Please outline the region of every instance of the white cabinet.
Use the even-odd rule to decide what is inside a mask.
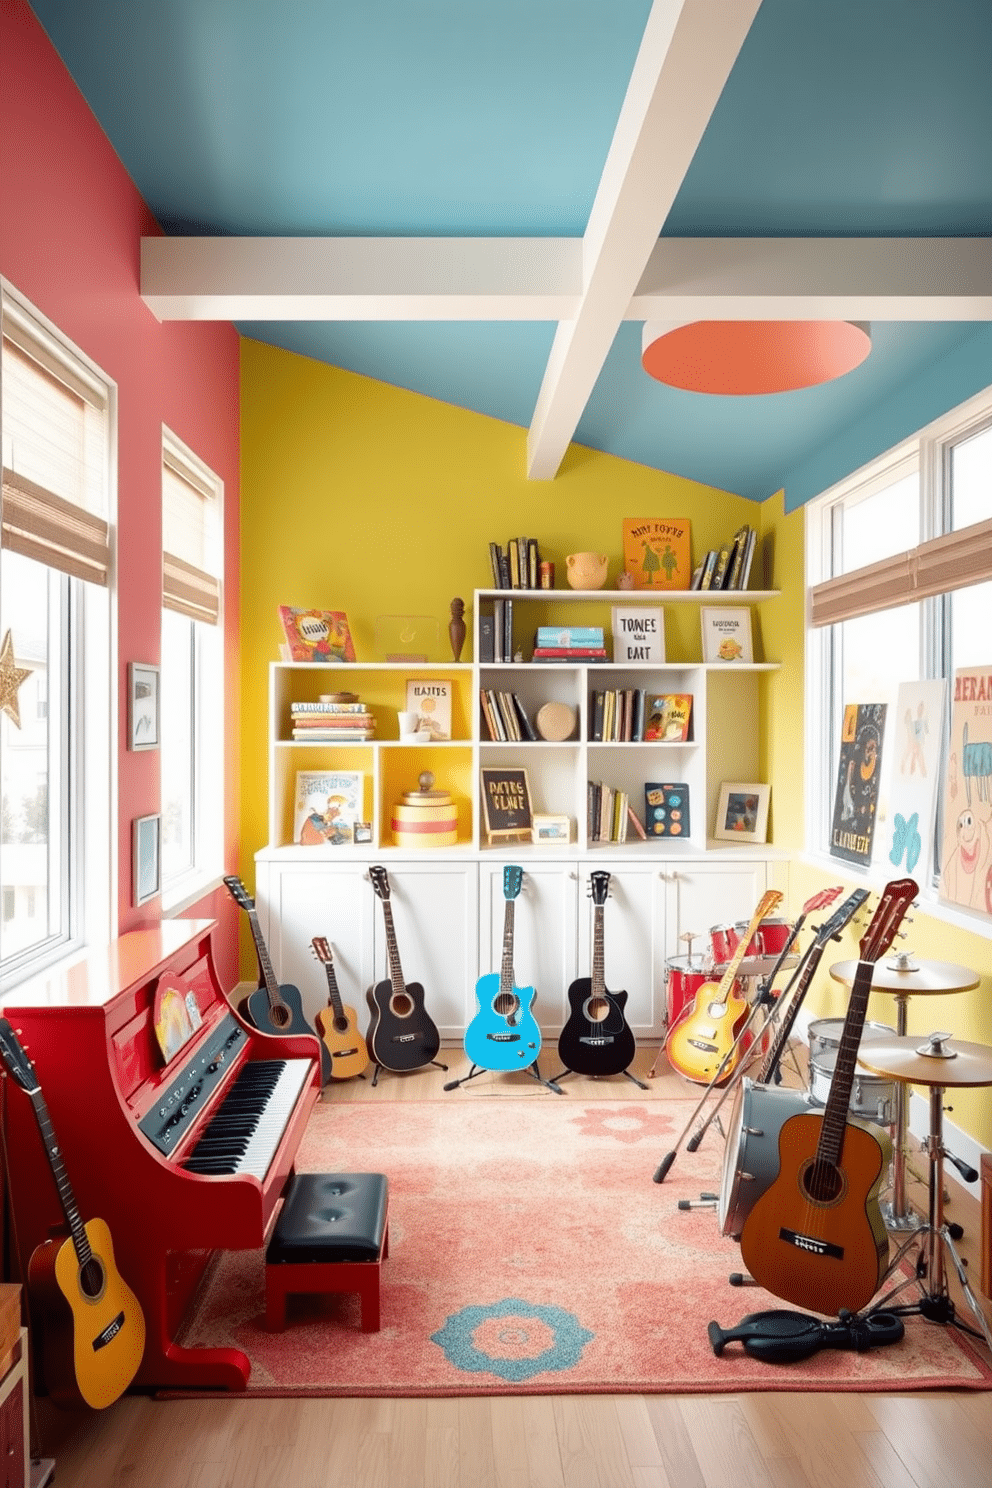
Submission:
[[[769,885],[769,860],[756,857],[734,855],[721,860],[667,864],[660,868],[659,875],[665,902],[665,935],[664,948],[666,958],[685,957],[689,946],[682,938],[685,934],[694,934],[692,950],[695,958],[709,950],[709,932],[714,925],[750,921],[761,897]]]
[[[419,982],[424,989],[425,1005],[443,1039],[459,1039],[475,1008],[474,988],[477,977],[478,915],[477,876],[473,862],[389,863],[390,900],[396,940],[405,982]],[[374,937],[375,982],[389,978],[387,943],[382,914],[377,904]]]

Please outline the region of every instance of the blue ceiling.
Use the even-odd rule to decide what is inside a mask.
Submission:
[[[151,210],[168,235],[582,236],[651,6],[646,0],[376,0],[152,0],[32,0],[33,8]],[[662,230],[670,236],[987,236],[992,228],[992,2],[982,0],[763,0]],[[763,500],[821,450],[986,328],[972,323],[874,324],[872,354],[858,370],[826,387],[768,397],[732,399],[677,392],[652,382],[640,369],[640,324],[622,323],[574,436],[582,444]],[[520,425],[530,425],[555,330],[553,323],[401,322],[241,323],[248,336]]]

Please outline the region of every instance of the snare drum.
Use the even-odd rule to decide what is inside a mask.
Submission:
[[[839,1048],[846,1020],[842,1018],[820,1018],[811,1021],[808,1026],[809,1048],[809,1056],[811,1065],[819,1061],[821,1056],[828,1051],[835,1051]],[[866,1034],[872,1035],[881,1033],[894,1035],[896,1030],[889,1026],[874,1022],[866,1022],[863,1027],[862,1037]]]
[[[785,1087],[759,1085],[744,1076],[737,1092],[728,1130],[721,1189],[718,1202],[718,1216],[722,1234],[739,1239],[745,1222],[755,1203],[777,1178],[780,1169],[779,1138],[783,1125],[790,1117],[810,1111],[812,1103],[809,1093]]]
[[[699,962],[688,958],[676,958],[666,962],[666,1002],[667,1024],[669,1028],[673,1027],[687,1006],[694,1002],[696,992],[710,979]]]
[[[718,966],[724,966],[730,961],[737,949],[741,938],[736,925],[729,924],[711,926],[709,933],[714,964]],[[739,928],[746,930],[746,923]]]
[[[758,925],[757,938],[763,955],[768,958],[777,958],[789,943],[793,927],[789,921],[779,918],[766,918]]]
[[[856,1064],[849,1102],[849,1109],[852,1114],[883,1126],[892,1126],[895,1121],[896,1088],[894,1082],[868,1072]],[[826,1103],[834,1076],[838,1049],[823,1049],[817,1061],[810,1064],[810,1097],[815,1104],[823,1107]]]

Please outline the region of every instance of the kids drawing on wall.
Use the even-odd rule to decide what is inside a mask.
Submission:
[[[962,668],[955,671],[950,748],[945,796],[940,891],[940,898],[992,916],[992,668]]]

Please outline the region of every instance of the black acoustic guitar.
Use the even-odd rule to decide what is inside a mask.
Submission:
[[[601,1076],[626,1073],[635,1056],[637,1043],[625,1017],[624,1009],[628,995],[626,991],[612,992],[604,986],[604,906],[609,894],[610,872],[596,871],[590,875],[590,891],[594,906],[594,924],[592,976],[574,979],[567,992],[571,1012],[559,1036],[558,1053],[565,1070],[588,1076]]]
[[[370,866],[369,872],[373,887],[382,905],[390,976],[375,984],[366,994],[371,1012],[371,1019],[366,1036],[366,1044],[377,1067],[373,1081],[375,1085],[379,1068],[398,1073],[408,1072],[435,1063],[440,1046],[440,1033],[426,1010],[423,986],[416,982],[406,983],[402,970],[393,923],[390,899],[391,890],[386,869],[381,866]]]
[[[292,984],[278,984],[260,925],[254,900],[247,892],[239,876],[224,876],[223,882],[239,907],[246,912],[258,957],[262,981],[258,988],[238,1001],[237,1010],[240,1016],[253,1027],[266,1034],[285,1035],[308,1034],[317,1038],[320,1051],[322,1085],[327,1083],[332,1073],[331,1056],[314,1026],[306,1018],[299,989]]]

